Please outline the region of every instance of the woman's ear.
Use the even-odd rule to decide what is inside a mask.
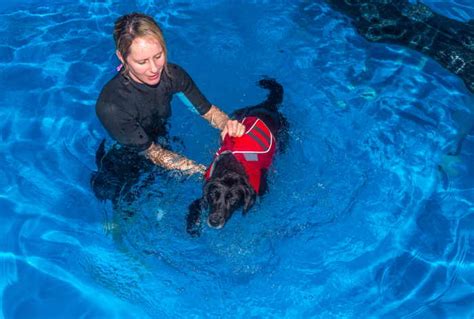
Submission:
[[[115,52],[118,59],[120,60],[122,64],[125,64],[124,58],[123,57],[119,50],[115,50],[117,51]]]

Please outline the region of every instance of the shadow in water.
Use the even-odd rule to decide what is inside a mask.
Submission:
[[[448,70],[461,78],[470,92],[474,93],[474,19],[466,23],[451,19],[435,12],[422,3],[411,3],[407,0],[373,0],[369,1],[353,0],[326,0],[330,6],[348,16],[359,34],[369,41],[376,42],[392,43],[400,45],[416,50],[429,56],[439,63]]]

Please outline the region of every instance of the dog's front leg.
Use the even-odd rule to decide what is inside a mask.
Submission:
[[[189,205],[189,211],[186,218],[186,231],[193,237],[199,237],[200,235],[202,226],[201,225],[202,199],[198,199],[194,201]]]

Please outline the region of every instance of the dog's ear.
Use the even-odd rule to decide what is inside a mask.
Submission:
[[[206,182],[204,186],[203,187],[203,194],[202,201],[201,205],[208,205],[207,198],[208,196],[215,187],[216,187],[215,182]]]
[[[243,189],[244,193],[244,201],[243,214],[245,215],[252,206],[254,205],[256,197],[256,194],[252,187],[250,185],[246,185]]]
[[[187,233],[191,235],[193,237],[199,237],[201,232],[202,225],[201,224],[201,213],[204,208],[206,204],[205,204],[203,199],[198,199],[194,201],[189,205],[189,210],[186,219],[186,229]]]

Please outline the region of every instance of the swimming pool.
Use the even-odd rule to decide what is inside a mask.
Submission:
[[[280,4],[263,1],[230,4],[225,1],[184,2],[139,0],[125,4],[119,1],[55,1],[53,5],[33,0],[16,4],[1,4],[0,63],[1,210],[0,299],[3,318],[133,318],[193,317],[358,318],[374,317],[395,318],[471,318],[474,314],[474,164],[474,98],[461,81],[425,55],[399,46],[368,42],[358,35],[345,17],[322,2],[296,1]],[[88,178],[95,167],[95,151],[105,133],[95,116],[94,105],[101,86],[117,72],[111,33],[113,21],[121,14],[137,10],[153,15],[164,28],[171,60],[185,67],[208,98],[227,112],[261,101],[266,93],[254,84],[264,75],[276,78],[286,89],[282,110],[291,125],[288,150],[276,158],[270,177],[270,191],[244,218],[237,213],[221,231],[205,228],[200,238],[190,238],[185,231],[184,220],[188,204],[201,194],[201,181],[173,175],[159,175],[130,208],[136,213],[128,219],[115,218],[110,203],[97,202],[91,191]],[[175,98],[171,128],[175,149],[202,163],[209,163],[217,145],[217,133]],[[468,1],[423,1],[438,12],[461,21],[474,18],[474,8]]]

